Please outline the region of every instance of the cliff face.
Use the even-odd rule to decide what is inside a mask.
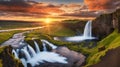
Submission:
[[[107,40],[103,40],[106,41],[107,44],[103,43],[103,41],[100,45],[106,46],[107,45],[107,47],[103,47],[102,50],[106,51],[105,50],[105,49],[109,49],[106,53],[104,57],[100,57],[101,59],[101,61],[96,64],[95,64],[91,66],[88,67],[120,67],[120,63],[119,65],[120,59],[120,50],[119,43],[118,43],[120,39],[119,40],[120,28],[120,9],[116,10],[116,12],[110,14],[106,14],[102,15],[93,21],[94,22],[93,25],[94,34],[101,38],[101,39],[105,37],[111,33],[114,29],[118,29],[117,35],[118,33],[117,37],[116,35],[112,35],[110,38],[109,36]],[[115,47],[116,45],[117,42],[117,47]],[[111,43],[109,43],[110,40]],[[114,39],[112,40],[109,39]],[[101,51],[101,49],[99,50]],[[113,48],[110,48],[111,47]]]
[[[100,16],[93,21],[93,31],[94,35],[100,38],[100,39],[103,38],[112,32],[113,32],[114,29],[118,29],[120,33],[120,9],[119,9],[117,10],[113,13],[108,14],[104,14]]]
[[[113,13],[113,24],[114,28],[118,28],[118,29],[120,33],[120,9],[117,10],[117,11]]]

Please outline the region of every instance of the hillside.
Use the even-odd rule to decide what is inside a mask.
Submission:
[[[91,50],[93,51],[90,55],[87,60],[87,64],[86,67],[120,67],[119,61],[120,57],[119,59],[120,53],[119,55],[120,51],[119,52],[120,48],[120,9],[116,10],[116,12],[109,14],[104,14],[99,17],[98,18],[94,20],[93,29],[95,29],[97,30],[94,30],[94,34],[95,34],[101,38],[105,38],[101,40],[96,47]],[[113,33],[111,33],[112,31]],[[113,31],[114,29],[114,32]]]

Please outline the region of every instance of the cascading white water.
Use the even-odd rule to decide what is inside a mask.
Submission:
[[[23,49],[20,51],[24,52],[25,55],[27,60],[30,60],[31,58],[31,57],[27,50]]]
[[[92,21],[90,19],[90,22],[89,20],[85,26],[83,36],[86,37],[92,37],[92,26],[91,28],[92,24]]]
[[[36,52],[39,53],[40,51],[40,49],[36,41],[34,41]]]
[[[42,46],[43,44],[43,51],[47,51],[46,45],[43,41]]]
[[[46,40],[42,40],[40,41],[50,46],[51,47],[53,48],[51,49],[56,49],[58,47],[54,45]]]
[[[34,53],[36,52],[34,51],[39,49],[40,50],[38,46],[38,44],[36,41],[35,46],[36,46],[35,50],[29,45],[26,46],[21,49],[19,49],[17,50],[22,52],[20,52],[18,52],[18,54],[17,53],[15,54],[17,55],[13,54],[16,56],[18,56],[18,55],[19,53],[23,52],[21,53],[24,53],[27,60],[26,61],[24,57],[22,58],[19,59],[21,60],[23,65],[25,66],[23,67],[27,67],[27,63],[30,63],[32,66],[33,67],[40,64],[41,63],[45,63],[46,60],[46,62],[57,63],[55,62],[60,63],[66,64],[68,62],[66,60],[68,59],[64,57],[59,55],[59,54],[52,52],[48,52],[46,46],[47,43],[51,48],[52,46],[52,49],[56,49],[58,47],[56,46],[51,43],[50,43],[46,40],[42,40],[42,43],[44,47],[43,46],[44,51],[40,51],[42,52]],[[15,50],[13,48],[13,52],[16,52]],[[31,55],[31,54],[33,54],[32,58]]]
[[[27,46],[32,55],[33,56],[37,55],[36,54],[33,48],[29,45]]]
[[[27,67],[27,63],[25,59],[23,58],[20,59],[22,63],[24,66],[25,67]]]
[[[27,50],[27,46],[26,46],[24,47],[22,48],[26,50]]]

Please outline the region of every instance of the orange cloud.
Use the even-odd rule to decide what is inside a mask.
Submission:
[[[84,0],[85,4],[87,5],[90,10],[101,10],[114,9],[117,7],[118,7],[115,3],[119,1],[120,0]],[[120,4],[120,3],[119,2],[119,4]]]

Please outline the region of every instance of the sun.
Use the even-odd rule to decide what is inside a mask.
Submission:
[[[51,23],[53,20],[50,18],[46,18],[45,21],[47,23]]]

